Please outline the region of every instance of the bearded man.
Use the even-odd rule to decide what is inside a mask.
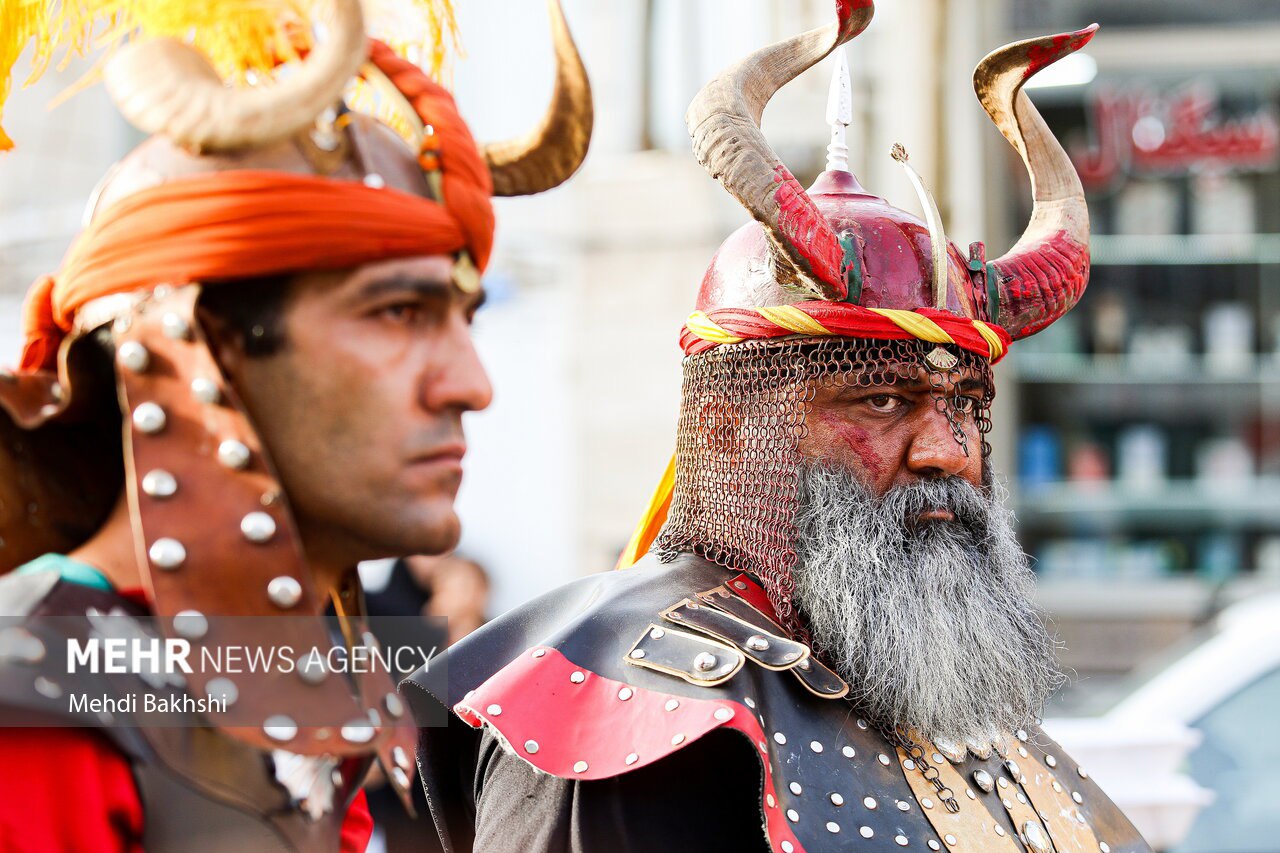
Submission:
[[[493,239],[492,196],[538,193],[567,179],[584,158],[591,128],[590,87],[557,3],[551,3],[558,67],[554,101],[539,130],[520,141],[478,148],[447,91],[366,31],[360,0],[237,6],[233,26],[218,26],[217,4],[163,2],[111,8],[113,32],[169,32],[195,41],[139,37],[115,53],[105,69],[107,88],[128,119],[152,136],[111,171],[91,201],[87,225],[58,274],[38,282],[27,297],[22,368],[0,374],[0,629],[0,847],[14,851],[364,851],[371,829],[361,789],[374,761],[405,804],[412,786],[414,729],[386,669],[367,664],[377,645],[367,628],[355,564],[369,558],[446,552],[456,544],[460,525],[453,508],[465,448],[462,415],[486,407],[492,393],[469,336]],[[69,659],[67,649],[145,643],[153,656],[128,659]],[[223,83],[247,57],[268,60],[252,89]],[[157,665],[158,641],[185,650],[183,667]],[[313,23],[297,16],[313,10],[328,36],[298,43]],[[449,33],[444,3],[433,5],[437,33]],[[371,103],[387,124],[347,103]],[[216,72],[206,54],[231,65]]]
[[[1028,164],[1037,197],[1031,226],[1010,253],[988,264],[980,243],[965,257],[946,240],[936,208],[901,150],[896,150],[925,204],[927,224],[866,191],[847,170],[847,148],[833,140],[828,169],[806,193],[769,148],[757,122],[773,92],[866,28],[871,0],[840,1],[835,24],[761,50],[729,69],[696,98],[687,116],[698,158],[756,219],[729,238],[713,260],[681,338],[686,357],[676,460],[623,562],[654,550],[631,568],[581,580],[490,622],[405,687],[422,727],[419,763],[441,839],[451,851],[813,851],[826,850],[1141,851],[1145,842],[1096,785],[1034,723],[1055,682],[1052,642],[1031,602],[1032,577],[987,464],[992,367],[1012,341],[1041,329],[1074,305],[1088,280],[1088,223],[1081,183],[1021,88],[1025,78],[1088,41],[1095,28],[1008,45],[986,57],[974,76],[981,103]]]

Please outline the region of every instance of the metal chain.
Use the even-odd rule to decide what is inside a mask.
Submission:
[[[877,730],[890,742],[903,749],[926,781],[932,785],[939,799],[950,814],[957,814],[960,810],[960,805],[952,790],[942,781],[939,771],[930,761],[923,748],[900,733],[896,727],[877,726]]]

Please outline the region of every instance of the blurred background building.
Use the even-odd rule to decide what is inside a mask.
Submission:
[[[1058,707],[1087,709],[1125,691],[1123,677],[1203,634],[1221,609],[1280,584],[1280,5],[1271,0],[1055,0],[884,0],[869,31],[847,48],[855,100],[851,163],[864,184],[902,208],[917,209],[915,195],[888,150],[901,141],[936,195],[953,241],[984,240],[997,255],[1022,231],[1031,199],[1022,165],[979,109],[970,86],[971,69],[986,51],[1016,38],[1103,24],[1090,48],[1042,74],[1032,96],[1075,159],[1088,187],[1094,230],[1092,283],[1079,308],[1044,334],[1020,343],[998,371],[993,460],[1010,484],[1024,544],[1037,561],[1043,600],[1066,644],[1064,660],[1079,676]],[[673,448],[681,367],[676,337],[711,254],[746,214],[695,164],[682,117],[692,95],[716,71],[758,46],[827,21],[830,0],[565,0],[596,89],[597,131],[586,167],[569,185],[541,197],[499,201],[499,249],[486,281],[492,298],[475,329],[497,390],[493,408],[468,422],[472,446],[461,504],[466,532],[462,547],[491,571],[493,614],[585,573],[611,568]],[[97,179],[138,139],[94,87],[48,113],[43,105],[84,71],[75,67],[12,97],[4,120],[20,149],[0,159],[0,353],[17,360],[20,296],[34,276],[56,267]],[[480,139],[506,138],[530,127],[544,106],[552,75],[547,23],[539,2],[458,2],[467,56],[455,66],[455,91]],[[822,168],[828,134],[823,118],[830,68],[825,63],[778,94],[763,117],[766,135],[802,183]],[[1264,660],[1238,690],[1262,682],[1280,700],[1276,662]],[[1263,765],[1280,759],[1280,744],[1248,746]],[[1272,849],[1265,844],[1184,849]]]

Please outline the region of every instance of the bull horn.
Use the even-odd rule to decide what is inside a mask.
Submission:
[[[1022,157],[1032,182],[1034,204],[1030,222],[1018,242],[1004,255],[989,264],[992,292],[991,317],[1017,339],[1036,333],[1062,316],[1076,304],[1088,284],[1090,266],[1089,243],[1089,216],[1081,181],[1069,158],[1023,90],[1024,82],[1037,72],[1088,43],[1098,28],[1096,24],[1075,32],[1025,40],[996,49],[981,61],[973,74],[976,95],[995,124]]]
[[[483,155],[491,173],[495,196],[509,197],[535,194],[555,187],[567,180],[585,160],[593,128],[593,104],[589,79],[569,29],[559,0],[548,0],[557,70],[552,100],[539,125],[525,137],[483,145]]]
[[[759,124],[765,107],[776,91],[866,29],[874,12],[873,0],[836,0],[837,22],[761,49],[722,72],[696,95],[685,116],[699,163],[715,178],[762,224],[775,250],[774,256],[800,285],[824,300],[843,300],[847,294],[843,255],[839,239],[797,180],[784,166],[763,135]]]
[[[133,43],[120,50],[108,63],[104,76],[108,92],[124,116],[137,128],[149,134],[164,133],[176,143],[195,151],[224,152],[265,146],[289,137],[312,124],[318,115],[338,101],[366,55],[367,46],[360,0],[330,0],[332,23],[329,37],[316,44],[305,61],[292,74],[272,84],[253,88],[228,87],[203,54],[196,48],[171,38],[155,38]]]

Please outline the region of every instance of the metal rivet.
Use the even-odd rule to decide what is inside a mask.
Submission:
[[[910,805],[907,801],[898,800],[896,804],[899,811],[906,812],[910,810]]]
[[[525,751],[530,754],[536,754],[539,750],[539,745],[537,741],[530,739],[525,742],[524,747]]]
[[[903,766],[906,770],[911,771],[915,769],[916,765],[913,759],[908,758],[903,761]]]
[[[156,469],[146,473],[142,479],[141,486],[143,493],[150,497],[158,499],[165,499],[173,496],[177,490],[177,480],[170,472],[162,469]]]
[[[404,712],[404,705],[402,700],[396,693],[388,693],[384,698],[384,705],[389,715],[393,718],[399,718],[403,716]]]
[[[798,796],[802,794],[803,789],[800,783],[794,781],[789,783],[788,787],[793,794]]]
[[[163,315],[161,323],[163,332],[166,337],[173,340],[183,340],[189,337],[190,333],[190,325],[186,319],[175,313],[170,312]]]
[[[768,807],[772,808],[776,806],[776,801],[772,793],[766,794],[766,800]]]
[[[983,769],[978,769],[973,772],[972,777],[976,785],[985,793],[989,793],[993,790],[994,786],[993,778],[989,772]]]
[[[580,671],[574,671],[570,676],[570,681],[575,684],[582,684],[585,680],[585,674]]]
[[[1006,810],[1012,810],[1013,806],[1012,801],[1007,798],[1001,799],[1001,801]]]
[[[39,638],[25,628],[13,626],[0,629],[0,659],[14,660],[29,664],[41,663],[46,654],[45,646]]]
[[[624,761],[627,766],[633,765],[637,762],[639,757],[638,754],[633,752],[627,755]]]
[[[1005,768],[1015,780],[1020,776],[1020,768],[1016,761],[1009,759],[1004,764]]]
[[[843,805],[845,801],[842,795],[838,793],[832,793],[829,798],[833,805],[838,807]]]
[[[243,470],[249,465],[252,454],[247,445],[237,439],[228,439],[221,442],[217,450],[217,457],[220,464],[229,469],[236,470]]]
[[[208,681],[205,686],[205,694],[212,698],[223,700],[227,706],[235,704],[238,698],[238,688],[231,680],[225,677],[216,677]]]
[[[756,708],[756,704],[751,697],[744,697],[744,702],[749,708],[754,709]]]
[[[718,658],[713,654],[706,652],[701,652],[695,658],[693,664],[696,671],[705,672],[715,669],[718,664]]]
[[[164,429],[167,421],[166,415],[162,407],[153,402],[145,402],[137,406],[132,412],[132,423],[137,430],[145,434],[152,435],[158,433]]]
[[[874,830],[868,826],[862,826],[859,831],[861,836],[868,839],[872,838],[874,834]]]
[[[385,187],[385,180],[379,173],[371,172],[364,176],[363,183],[368,187],[376,189],[381,189]]]
[[[889,757],[885,754],[882,753],[878,755],[879,762],[884,766],[888,767],[891,763]]]
[[[241,532],[248,541],[257,544],[263,544],[270,541],[275,535],[277,528],[276,520],[269,513],[258,511],[245,514],[240,523]]]
[[[211,405],[216,404],[221,401],[221,390],[218,384],[212,380],[202,377],[198,377],[192,380],[191,389],[193,396],[200,402]]]
[[[1020,756],[1024,758],[1028,758],[1029,754],[1025,747],[1019,746],[1017,750]]]
[[[827,830],[832,834],[839,833],[840,829],[839,825],[835,822],[829,820],[826,825]]]
[[[778,744],[782,745],[786,744],[787,740],[784,734],[780,732],[775,732],[774,739]]]
[[[820,742],[816,741],[811,741],[810,746],[811,750],[815,753],[822,753],[824,748]]]
[[[277,742],[287,742],[292,740],[296,737],[298,730],[297,725],[293,719],[286,715],[275,715],[264,721],[263,730],[267,737]]]
[[[851,746],[844,746],[842,749],[842,754],[847,758],[852,758],[856,755],[854,748]]]
[[[154,541],[148,550],[148,556],[153,565],[162,570],[175,570],[185,562],[186,556],[185,548],[178,540],[170,538],[161,538]]]
[[[686,739],[684,734],[678,733],[672,737],[671,741],[672,745],[679,745],[683,743]]]
[[[780,846],[783,853],[794,853],[794,847],[789,841],[783,840]]]
[[[872,797],[869,796],[864,798],[863,805],[868,809],[873,810],[877,808],[877,801]]]
[[[659,627],[655,627],[649,632],[649,636],[653,639],[662,639],[665,635],[666,631]]]
[[[952,834],[948,834],[944,836],[944,840],[947,845],[952,846],[956,845],[957,841],[956,837]]]
[[[941,845],[936,841],[931,839],[927,841],[927,845],[931,850],[938,851],[941,849]]]
[[[294,607],[301,600],[303,593],[302,586],[298,580],[289,576],[280,576],[271,580],[267,587],[267,594],[272,603],[281,608],[286,609]]]
[[[997,780],[997,784],[1002,788],[1007,788],[1009,783],[1004,777],[1001,777]]]
[[[375,734],[375,727],[368,720],[355,720],[341,727],[340,732],[342,739],[349,743],[360,744],[367,743],[372,740]]]
[[[174,632],[180,636],[189,639],[200,639],[207,633],[209,625],[206,617],[201,612],[194,610],[184,610],[174,615],[172,624]]]
[[[907,846],[909,842],[908,838],[903,835],[896,835],[895,838],[895,842],[900,846]]]
[[[322,683],[328,674],[324,659],[316,654],[308,654],[299,659],[296,666],[296,670],[299,676],[305,683],[314,685]],[[392,697],[395,694],[387,694]]]
[[[1006,833],[1004,829],[998,824],[995,824],[995,831],[997,836],[1004,837]]]
[[[783,655],[783,660],[788,662],[796,660],[800,657],[800,653],[796,652],[789,652]]]
[[[734,582],[735,587],[740,590],[747,590],[747,584],[743,581],[739,580]]]
[[[786,815],[789,820],[793,822],[798,822],[799,816],[797,811],[793,809],[789,809],[786,811]]]
[[[812,667],[810,660],[806,658],[797,665],[799,669],[806,672],[810,671]]]
[[[544,657],[546,653],[546,649],[539,648],[532,653],[532,657],[536,658],[540,658]]]
[[[392,776],[397,786],[402,789],[408,788],[410,782],[410,778],[406,770],[400,767],[395,767],[392,771]]]
[[[1052,755],[1046,755],[1045,760],[1046,765],[1051,768],[1055,768],[1057,765],[1057,759]]]
[[[863,719],[860,718],[856,720],[856,725],[859,729],[866,730],[868,729],[868,723]]]
[[[486,713],[491,716],[498,716],[502,714],[502,709],[500,705],[496,704],[489,704],[486,709]]]
[[[713,715],[716,720],[721,722],[725,722],[733,718],[734,712],[728,708],[721,707],[716,710]]]
[[[945,762],[945,757],[940,753],[936,752],[932,754],[933,762],[940,765]]]
[[[763,635],[753,635],[746,640],[746,647],[754,651],[766,651],[770,646],[769,642]]]
[[[628,687],[624,687],[619,690],[618,695],[619,700],[626,701],[630,699],[634,694],[633,688]]]
[[[1083,767],[1077,767],[1077,771],[1080,778],[1088,778],[1088,774]]]
[[[34,681],[34,686],[37,692],[46,698],[56,700],[62,696],[62,688],[54,681],[44,676],[37,676]]]
[[[677,709],[680,705],[679,701],[674,699],[669,699],[665,704],[665,710],[669,712]]]
[[[932,809],[934,804],[932,800],[926,797],[920,800],[922,806],[927,809]]]
[[[1105,842],[1099,842],[1099,848],[1102,853],[1110,853],[1110,849],[1109,845]]]
[[[1022,835],[1030,849],[1036,853],[1047,853],[1052,847],[1046,834],[1038,822],[1026,821],[1022,828]]]
[[[126,341],[121,343],[117,351],[117,359],[119,364],[134,373],[141,373],[147,370],[150,364],[150,353],[144,345],[136,341]]]
[[[630,656],[634,659],[644,659],[646,652],[642,649],[635,649],[630,652]]]
[[[1077,791],[1073,792],[1071,796],[1073,801],[1078,804],[1083,804],[1083,799],[1080,793]]]
[[[1027,802],[1026,795],[1019,791],[1016,795],[1017,800],[1021,803],[1025,805]]]
[[[580,760],[574,764],[573,769],[575,773],[582,773],[588,771],[588,762]]]
[[[1017,738],[1022,741],[1027,741],[1028,737],[1027,732],[1023,729],[1018,729],[1016,733]]]

